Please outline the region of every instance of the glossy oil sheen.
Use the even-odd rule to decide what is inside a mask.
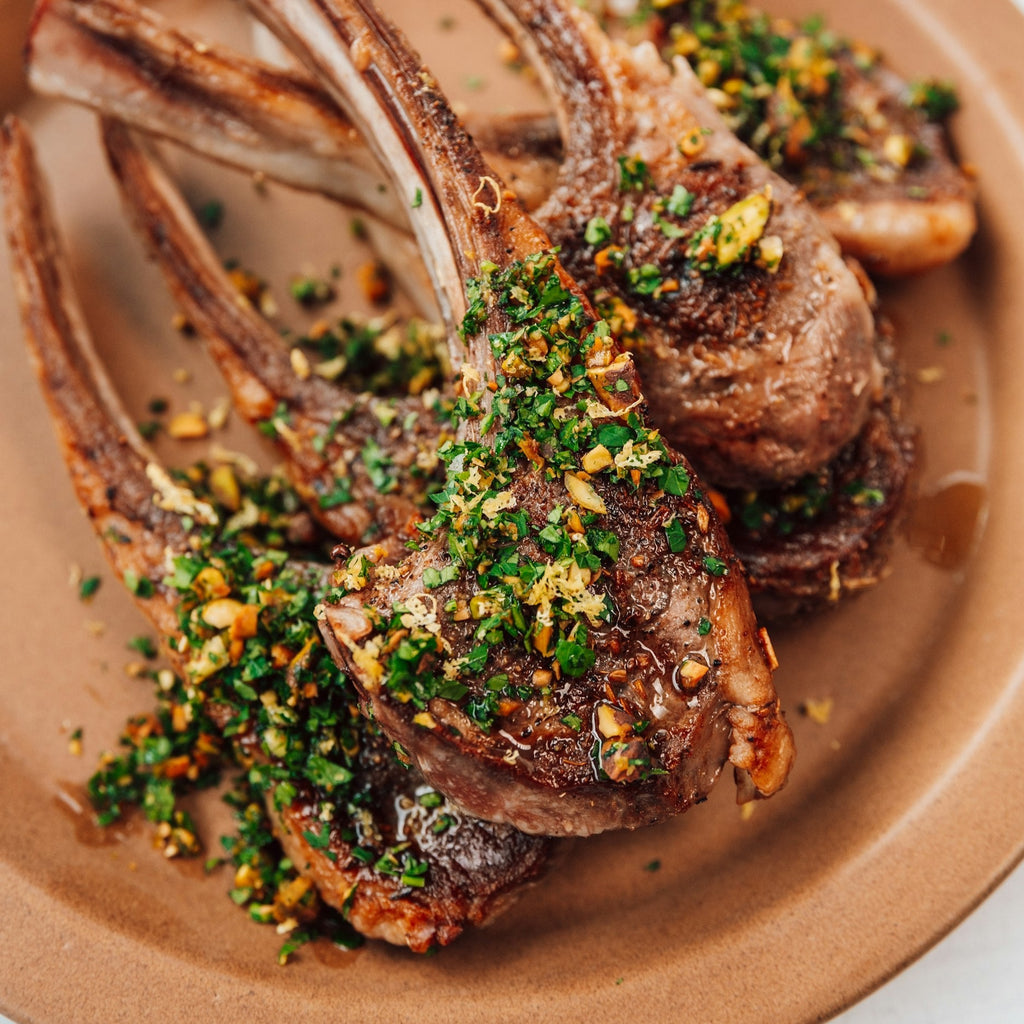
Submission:
[[[70,806],[101,750],[114,747],[124,718],[151,706],[148,688],[124,674],[128,640],[146,627],[107,569],[72,496],[20,340],[7,268],[0,266],[0,561],[5,579],[0,595],[0,881],[3,891],[0,1009],[20,1022],[212,1021],[493,1021],[569,1021],[599,1010],[603,1019],[629,1019],[641,1005],[646,1021],[822,1020],[884,980],[951,928],[1017,862],[1024,844],[1024,776],[1015,770],[1024,723],[1024,561],[1018,526],[1024,501],[1024,234],[1024,22],[1006,0],[980,0],[968,10],[953,0],[869,0],[861,4],[787,0],[772,9],[797,15],[823,11],[835,27],[879,44],[899,70],[957,80],[964,103],[953,125],[960,150],[979,171],[981,231],[967,258],[932,275],[881,289],[883,308],[894,317],[910,377],[910,407],[926,438],[919,533],[967,538],[952,561],[925,557],[921,544],[900,544],[889,580],[831,615],[772,631],[782,665],[776,678],[800,747],[788,789],[744,817],[733,803],[727,779],[705,805],[657,829],[578,842],[563,865],[493,925],[427,960],[376,944],[356,955],[314,948],[284,971],[275,965],[279,937],[250,923],[226,896],[230,878],[180,870],[154,853],[146,827],[126,827],[113,842],[100,842]],[[199,348],[170,329],[172,308],[125,226],[97,150],[90,116],[21,100],[18,108],[35,126],[100,351],[135,416],[158,394],[183,409],[193,397],[211,404],[223,390]],[[358,304],[353,268],[368,255],[352,242],[345,215],[276,189],[260,200],[246,182],[192,160],[180,162],[192,197],[229,199],[218,245],[269,276],[284,306],[289,272],[343,262],[342,305]],[[452,92],[498,109],[529,90],[502,77],[494,43],[463,3],[389,3]],[[233,36],[233,8],[193,1],[176,4],[184,19]],[[229,819],[211,793],[195,805],[200,827],[212,846]],[[104,575],[98,597],[84,606],[68,582],[71,565]],[[926,503],[956,480],[970,481],[977,503],[943,500],[941,527]],[[834,701],[824,725],[798,714],[803,701]],[[206,451],[203,444],[165,448],[167,458],[188,462]],[[260,451],[250,435],[235,424],[224,443]],[[68,735],[82,727],[84,756],[69,753]],[[193,383],[175,384],[174,371],[188,367]],[[486,89],[466,89],[471,77],[483,77]],[[449,11],[455,27],[437,28]]]

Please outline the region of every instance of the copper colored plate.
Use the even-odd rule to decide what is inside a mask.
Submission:
[[[913,542],[901,541],[890,580],[830,616],[773,632],[783,664],[777,678],[801,753],[789,788],[744,819],[724,782],[706,805],[661,828],[579,842],[564,865],[495,924],[428,960],[376,944],[352,955],[314,944],[285,970],[274,965],[279,937],[248,922],[225,895],[229,879],[161,859],[140,823],[104,836],[81,806],[83,784],[100,751],[112,747],[127,715],[150,707],[147,687],[125,676],[126,642],[145,627],[109,572],[72,497],[21,344],[8,275],[0,272],[0,445],[3,590],[0,636],[0,885],[3,895],[0,1009],[20,1022],[168,1021],[523,1020],[627,1019],[641,1006],[646,1020],[822,1020],[882,982],[956,924],[1020,858],[1024,843],[1024,776],[1017,767],[1024,726],[1024,552],[1018,527],[1024,502],[1024,232],[1024,21],[1006,0],[980,0],[968,11],[953,0],[870,0],[858,5],[791,0],[788,13],[824,12],[836,27],[881,45],[897,68],[955,79],[964,101],[954,129],[961,151],[979,171],[982,231],[967,258],[928,277],[883,289],[912,377],[912,408],[926,436],[925,500]],[[18,101],[39,139],[99,347],[133,413],[142,418],[148,398],[165,394],[177,409],[222,391],[197,346],[174,336],[169,302],[126,229],[98,156],[91,120],[80,112]],[[230,196],[221,245],[281,282],[289,269],[364,259],[336,210],[277,191],[260,200],[238,181],[190,160],[182,165],[193,196]],[[469,14],[441,34],[435,24],[449,6],[406,3],[409,31],[457,85],[479,73],[493,85],[466,97],[498,106],[507,100],[491,42],[477,45]],[[72,563],[105,577],[96,601],[84,606],[67,580]],[[201,826],[214,843],[227,815],[213,796],[196,802]],[[797,712],[802,702],[830,698],[834,707],[823,725]],[[68,732],[84,728],[84,756],[68,753]],[[187,364],[194,383],[175,384],[172,371]],[[209,7],[192,1],[185,13],[211,20]],[[180,446],[166,453],[182,461],[203,453]],[[343,301],[355,302],[356,287],[342,276]],[[255,444],[236,426],[228,443]]]

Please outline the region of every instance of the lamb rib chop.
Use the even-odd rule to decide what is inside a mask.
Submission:
[[[345,595],[326,606],[325,634],[362,693],[368,712],[410,755],[429,780],[469,812],[537,833],[582,834],[651,823],[703,799],[725,761],[740,769],[745,795],[770,795],[786,780],[793,744],[774,691],[767,634],[756,626],[739,568],[713,511],[686,463],[642,420],[642,396],[634,368],[558,261],[546,236],[530,221],[466,137],[431,76],[394,30],[370,4],[261,2],[250,5],[327,86],[378,151],[397,189],[416,197],[412,218],[451,330],[453,365],[462,367],[457,441],[441,450],[449,471],[436,516],[424,528],[424,544],[398,566],[375,567],[356,552],[336,577]]]
[[[821,157],[804,165],[797,181],[845,252],[861,261],[870,274],[896,277],[921,273],[950,262],[966,250],[977,230],[976,185],[953,160],[943,124],[929,118],[920,107],[908,103],[908,86],[897,74],[877,63],[867,74],[850,51],[836,55],[845,105],[843,117],[848,123],[855,120],[873,125],[865,148],[872,156],[863,162],[860,154],[848,159],[842,174]],[[864,165],[873,163],[874,173]]]
[[[883,575],[889,543],[904,500],[913,458],[913,432],[903,422],[899,410],[897,374],[890,364],[884,388],[875,396],[867,425],[857,440],[845,447],[836,461],[793,486],[776,492],[724,492],[731,514],[726,530],[745,567],[756,612],[766,619],[788,616],[835,603],[841,595],[868,587]],[[183,201],[168,202],[174,187],[153,156],[137,145],[125,127],[107,123],[104,136],[126,207],[170,285],[190,317],[209,319],[208,309],[236,309],[238,300]],[[238,338],[223,337],[228,349],[245,355],[265,332],[250,324],[251,313],[216,320],[218,332],[243,331]],[[331,420],[337,397],[316,384],[307,390],[297,377],[289,385],[291,393],[302,389],[303,408],[309,410],[326,397],[327,405],[314,419]],[[417,421],[419,444],[424,447],[441,444],[440,425],[426,410]],[[292,420],[289,402],[278,393],[283,420]],[[400,538],[391,538],[389,560],[398,560]],[[279,349],[269,338],[263,343],[275,356]],[[412,481],[407,481],[403,493],[410,496]],[[889,342],[887,365],[894,362]]]
[[[611,40],[587,13],[562,0],[480,0],[549,82],[563,134],[565,155],[557,186],[536,215],[561,250],[568,271],[635,336],[634,347],[654,423],[714,484],[753,487],[788,481],[827,462],[863,425],[875,368],[871,311],[856,277],[844,263],[833,240],[803,198],[733,136],[684,61],[670,72],[650,44],[631,48]]]
[[[324,901],[342,912],[361,933],[420,951],[452,941],[467,924],[484,924],[544,872],[557,844],[464,816],[430,787],[415,769],[399,764],[379,732],[349,708],[355,699],[313,635],[294,658],[248,678],[261,695],[247,706],[227,681],[245,659],[232,645],[270,642],[270,629],[284,626],[294,640],[299,623],[290,622],[289,600],[324,587],[329,566],[249,554],[216,531],[215,508],[195,498],[160,467],[123,412],[95,356],[45,196],[42,179],[26,128],[12,116],[0,131],[0,179],[5,197],[7,233],[27,343],[79,501],[90,517],[117,575],[134,581],[133,592],[141,609],[161,636],[169,659],[189,685],[204,690],[247,762],[268,765],[267,806],[284,847],[298,869],[315,882]],[[327,731],[305,732],[305,743],[318,742],[299,770],[280,771],[293,762],[279,747],[290,720],[302,722],[309,699],[316,700],[319,722],[335,711],[339,721]],[[252,630],[240,625],[242,603],[263,593]],[[187,530],[181,519],[186,513],[196,525]],[[230,627],[223,616],[235,610]]]
[[[540,213],[588,289],[616,293],[619,317],[640,314],[638,358],[649,364],[648,393],[654,420],[673,443],[691,452],[716,483],[750,486],[778,483],[821,464],[855,433],[865,414],[867,385],[872,371],[870,315],[852,275],[843,267],[826,235],[789,190],[733,139],[693,80],[673,79],[650,54],[614,47],[594,25],[547,4],[537,10],[558,22],[550,31],[542,18],[536,32],[579,132],[570,139],[560,187]],[[408,213],[409,196],[367,189],[365,152],[347,156],[352,130],[292,74],[282,75],[242,58],[236,59],[171,30],[150,16],[137,20],[108,1],[95,5],[49,0],[37,16],[30,68],[35,87],[86,101],[224,159],[243,162],[306,188],[330,180],[329,193],[365,205],[392,225]],[[770,227],[786,248],[781,269],[774,276],[738,260],[725,270],[697,272],[686,252],[689,237],[719,214],[757,193],[754,206],[766,202],[765,186],[772,188]],[[652,178],[641,194],[620,191],[620,159],[641,157]],[[249,110],[253,126],[240,146],[224,146],[231,134],[215,130],[225,111]],[[678,135],[696,131],[700,124],[716,127],[698,160],[677,152]],[[595,218],[623,237],[597,249],[586,240]],[[279,153],[298,139],[307,154],[290,169]],[[676,185],[687,189],[691,211],[684,218],[670,201]],[[597,275],[593,261],[600,252],[624,263]],[[585,74],[602,102],[591,105],[577,84]],[[658,96],[658,117],[653,124],[643,106],[647,94]],[[221,96],[208,92],[213,69],[225,84]],[[309,127],[332,142],[315,151]],[[140,102],[157,80],[161,90],[154,103]],[[638,211],[627,229],[621,225],[627,206]],[[247,144],[261,133],[268,137],[253,150]],[[488,133],[495,146],[506,138]]]
[[[667,59],[684,56],[701,78],[730,127],[771,166],[803,190],[845,252],[858,258],[872,274],[899,275],[918,273],[952,260],[966,248],[976,229],[975,186],[954,160],[943,122],[958,106],[949,84],[926,80],[908,82],[882,63],[878,53],[862,43],[844,40],[818,19],[802,22],[773,16],[737,0],[686,0],[657,6],[644,20],[645,29]],[[621,14],[607,12],[608,5],[591,0],[590,10],[605,9],[612,31],[626,31]],[[634,12],[628,32],[639,30]]]

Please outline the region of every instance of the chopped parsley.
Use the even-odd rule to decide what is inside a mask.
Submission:
[[[294,342],[306,353],[317,375],[332,379],[344,379],[346,386],[355,391],[368,391],[377,395],[420,394],[428,388],[440,386],[447,374],[446,354],[443,347],[443,334],[433,325],[419,318],[412,318],[403,325],[383,317],[367,319],[345,316],[329,323],[322,322]]]
[[[584,234],[584,237],[587,244],[593,246],[598,246],[602,245],[610,240],[612,236],[611,229],[606,219],[599,216],[595,216],[588,221]]]
[[[772,167],[797,178],[813,191],[861,166],[873,168],[884,161],[886,140],[917,132],[907,111],[919,111],[927,120],[942,121],[959,107],[955,89],[947,83],[929,79],[910,83],[901,100],[865,105],[855,82],[872,77],[878,65],[878,55],[866,46],[840,39],[817,16],[798,22],[772,16],[740,0],[700,0],[640,4],[639,20],[657,17],[666,30],[665,58],[684,57],[691,65],[730,128]],[[928,155],[916,145],[909,161],[900,160],[889,172]]]
[[[292,298],[297,302],[304,306],[310,307],[327,303],[334,298],[335,292],[330,282],[321,278],[306,274],[293,278],[289,284],[289,291]]]
[[[156,685],[157,710],[128,720],[117,752],[105,754],[87,787],[100,824],[111,824],[137,806],[155,826],[157,839],[167,856],[196,856],[202,841],[184,803],[191,792],[218,784],[225,769],[241,766],[242,772],[226,798],[235,811],[236,832],[221,841],[235,876],[230,897],[256,921],[273,925],[286,937],[278,958],[284,963],[305,941],[322,936],[348,948],[362,941],[339,913],[323,904],[312,885],[281,852],[267,816],[266,801],[285,809],[303,792],[325,825],[308,831],[309,845],[334,860],[333,834],[380,872],[397,878],[404,890],[414,891],[428,884],[429,862],[387,823],[373,825],[373,791],[358,758],[368,742],[388,755],[389,746],[357,709],[356,694],[328,654],[317,629],[316,608],[326,595],[329,567],[321,547],[299,548],[292,539],[296,519],[304,515],[297,496],[279,477],[240,478],[239,509],[217,505],[213,481],[223,482],[223,466],[211,470],[202,463],[178,474],[181,481],[216,506],[222,522],[195,534],[195,548],[176,556],[163,583],[178,599],[180,675],[166,668],[142,670]],[[423,791],[424,831],[436,836],[457,821],[442,796]],[[148,659],[157,652],[148,637],[137,637],[129,645]],[[207,868],[214,870],[226,861],[211,857]]]
[[[754,264],[773,273],[782,257],[782,243],[776,236],[765,237],[765,230],[772,208],[769,190],[747,196],[719,214],[708,217],[700,225],[690,221],[696,196],[677,182],[668,195],[658,194],[649,167],[638,156],[624,155],[617,158],[620,191],[644,193],[654,227],[667,239],[680,242],[679,251],[660,264],[646,261],[635,255],[629,234],[637,212],[631,202],[621,205],[614,223],[602,216],[594,216],[586,223],[582,240],[595,250],[593,261],[598,274],[621,271],[623,290],[634,295],[658,299],[681,289],[680,277],[666,275],[665,270],[670,265],[682,276],[705,275],[737,270],[746,264]]]
[[[614,620],[616,610],[603,582],[620,557],[621,539],[605,517],[613,488],[647,489],[653,516],[664,498],[690,495],[690,475],[631,407],[635,399],[631,377],[604,368],[629,364],[594,357],[612,346],[607,322],[593,319],[576,295],[563,287],[553,254],[541,253],[503,269],[487,263],[467,287],[468,307],[461,329],[464,338],[479,337],[494,321],[494,310],[500,310],[502,329],[485,334],[495,366],[491,381],[468,375],[453,411],[454,425],[471,424],[461,440],[445,441],[438,453],[446,468],[445,483],[433,497],[437,511],[418,526],[424,538],[443,542],[449,559],[441,567],[434,563],[423,572],[424,594],[395,603],[377,615],[364,650],[379,668],[381,684],[398,700],[420,710],[423,727],[433,727],[427,708],[434,697],[453,701],[486,732],[507,712],[550,692],[553,680],[583,678],[596,664],[592,633]],[[523,473],[537,473],[552,485],[564,485],[564,498],[538,523],[519,505],[515,489]],[[551,665],[537,692],[510,683],[508,674],[491,667],[513,663],[525,653]],[[634,781],[654,771],[642,737],[633,738],[614,777]],[[455,657],[445,641],[444,621],[468,622],[470,647]],[[665,510],[665,545],[673,554],[687,550],[687,532]],[[367,585],[369,569],[354,556],[346,571],[355,591]],[[710,556],[702,563],[709,576],[724,575],[727,565]],[[560,722],[577,734],[583,727],[578,714],[562,712]],[[644,175],[636,164],[623,164],[638,181]],[[450,590],[445,585],[465,580],[471,584]]]
[[[154,660],[158,653],[156,645],[152,638],[144,635],[140,635],[131,639],[128,643],[129,648],[136,651],[148,660]]]
[[[205,230],[215,230],[222,224],[225,212],[223,201],[212,199],[202,204],[196,212],[199,223]]]
[[[633,155],[618,156],[619,178],[619,189],[624,192],[633,191],[642,192],[649,186],[651,179],[649,167],[640,157]]]
[[[670,550],[674,553],[680,553],[686,549],[687,539],[685,531],[681,524],[674,517],[665,527]]]
[[[135,596],[142,598],[148,598],[153,597],[156,591],[155,585],[152,580],[145,576],[141,576],[133,570],[126,570],[123,575],[123,581],[129,592]]]
[[[908,86],[906,97],[907,106],[922,110],[929,121],[942,121],[949,117],[959,109],[959,99],[954,86],[948,82],[942,82],[932,79],[912,81]]]

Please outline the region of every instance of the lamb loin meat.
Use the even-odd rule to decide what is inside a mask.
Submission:
[[[375,147],[395,186],[414,196],[412,223],[435,279],[461,381],[456,441],[441,450],[449,473],[420,548],[399,564],[382,566],[357,550],[335,577],[342,593],[325,608],[325,635],[358,687],[368,713],[404,748],[428,780],[468,812],[537,833],[579,835],[654,822],[702,800],[725,762],[738,769],[744,796],[770,795],[784,783],[792,758],[792,738],[773,687],[771,645],[754,620],[739,566],[708,500],[685,462],[645,424],[636,370],[559,263],[550,243],[478,154],[425,67],[370,3],[255,0],[250,5],[324,83]]]
[[[830,463],[787,487],[767,490],[726,490],[720,496],[727,510],[727,532],[748,574],[748,583],[757,614],[764,620],[793,618],[834,606],[841,598],[873,586],[887,574],[892,543],[911,501],[917,458],[917,430],[907,422],[901,402],[901,374],[895,357],[891,324],[879,318],[880,353],[886,370],[884,381],[873,397],[867,422],[855,441],[849,442]]]
[[[867,74],[853,53],[842,51],[835,56],[845,105],[841,116],[851,136],[854,124],[860,126],[859,147],[837,170],[835,158],[808,160],[800,174],[799,184],[845,252],[858,259],[871,274],[894,277],[921,273],[950,262],[966,250],[977,230],[976,189],[972,179],[954,162],[938,108],[929,106],[939,87],[925,82],[910,87],[893,72],[876,62]]]
[[[452,943],[468,926],[485,926],[520,897],[525,888],[541,879],[568,848],[567,842],[526,835],[509,826],[484,822],[461,813],[450,801],[426,782],[420,772],[397,760],[390,741],[374,728],[364,728],[357,761],[358,803],[352,813],[323,827],[323,794],[307,784],[300,786],[297,798],[275,814],[275,832],[284,852],[315,885],[321,899],[344,915],[357,932],[420,952]]]
[[[160,467],[122,410],[95,355],[43,189],[43,182],[27,129],[11,115],[0,130],[0,169],[9,244],[26,339],[79,501],[91,519],[117,575],[131,581],[138,606],[161,637],[170,663],[221,723],[252,778],[258,774],[280,841],[299,872],[316,884],[323,902],[338,909],[361,933],[420,951],[452,941],[468,924],[485,924],[529,884],[541,877],[556,851],[556,843],[470,818],[451,806],[414,768],[399,763],[377,730],[354,711],[355,697],[319,642],[314,626],[293,610],[296,601],[311,605],[326,586],[330,565],[298,561],[283,550],[250,550],[223,524],[214,505],[197,497]],[[294,643],[294,656],[273,664],[260,651]],[[243,676],[248,643],[256,644],[262,670]],[[242,699],[242,680],[255,697]]]
[[[731,128],[776,170],[801,188],[846,252],[860,260],[871,273],[892,276],[919,273],[953,259],[967,247],[976,229],[975,190],[972,180],[954,161],[944,122],[958,104],[950,84],[926,78],[908,82],[885,65],[877,52],[863,43],[846,41],[817,18],[802,22],[771,15],[738,0],[695,0],[657,5],[640,23],[636,13],[610,12],[610,4],[591,0],[590,9],[605,15],[611,30],[635,35],[641,25],[668,60],[681,56],[691,64]]]
[[[767,486],[789,481],[826,463],[863,426],[876,367],[871,312],[856,275],[845,265],[834,241],[803,198],[733,135],[684,61],[669,70],[649,43],[633,48],[612,41],[587,13],[561,0],[479,0],[550,83],[564,137],[565,155],[557,186],[536,215],[559,247],[567,268],[631,342],[645,386],[652,420],[671,444],[686,452],[705,478],[721,486]]]

